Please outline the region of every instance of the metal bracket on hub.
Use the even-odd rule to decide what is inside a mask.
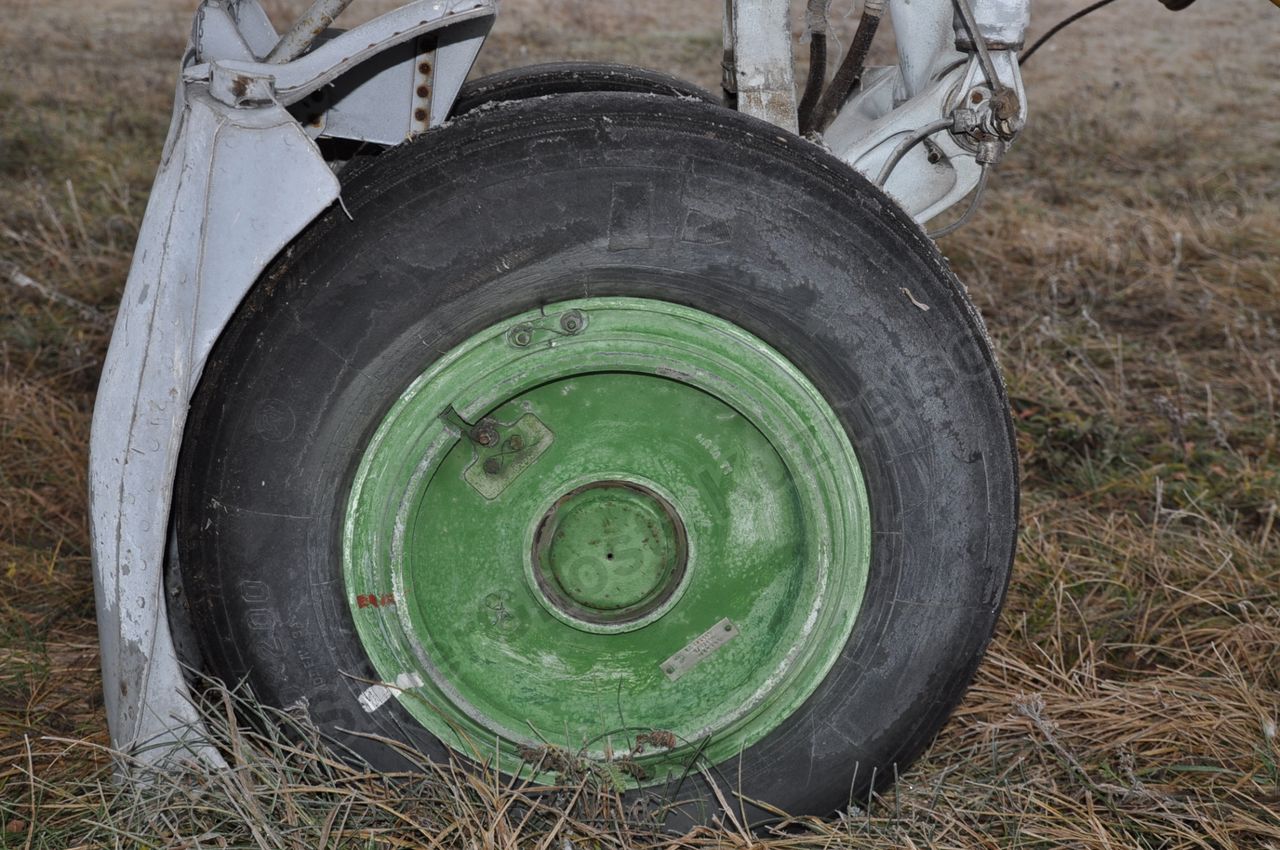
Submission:
[[[513,423],[506,424],[485,420],[471,430],[471,438],[475,447],[474,458],[462,477],[487,500],[494,500],[522,473],[534,463],[551,445],[554,439],[553,432],[533,414],[527,414]]]
[[[517,348],[523,348],[538,344],[542,344],[559,337],[574,336],[584,331],[587,327],[590,318],[580,310],[571,310],[560,314],[544,316],[534,321],[523,322],[512,327],[507,333],[507,344]]]

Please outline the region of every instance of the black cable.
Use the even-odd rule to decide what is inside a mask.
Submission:
[[[885,8],[887,0],[865,0],[859,22],[848,51],[831,82],[822,97],[811,120],[812,129],[821,132],[831,122],[839,108],[849,96],[861,80],[869,50]]]
[[[827,33],[813,32],[810,37],[810,61],[807,80],[798,110],[800,122],[800,133],[804,134],[812,130],[813,115],[825,81],[827,58]]]
[[[1045,34],[1040,37],[1026,50],[1019,55],[1018,64],[1024,68],[1029,59],[1041,46],[1062,29],[1079,19],[1115,1],[1113,0],[1096,0],[1098,1],[1070,15],[1049,29]]]
[[[798,109],[799,133],[803,135],[813,130],[814,115],[825,81],[827,65],[827,6],[831,0],[809,0],[807,8],[808,25],[810,33],[810,61],[806,83]]]

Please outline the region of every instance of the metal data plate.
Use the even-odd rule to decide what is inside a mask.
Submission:
[[[676,681],[698,664],[712,655],[740,633],[737,628],[729,619],[723,618],[708,630],[663,662],[661,666],[664,673],[671,681]]]

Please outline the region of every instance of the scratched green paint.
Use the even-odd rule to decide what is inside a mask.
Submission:
[[[344,572],[358,635],[383,681],[416,671],[425,684],[397,697],[420,722],[456,750],[489,757],[510,772],[521,768],[517,745],[555,744],[600,760],[627,752],[639,731],[669,730],[681,741],[675,750],[638,753],[644,784],[680,772],[697,752],[712,762],[731,757],[781,723],[815,690],[847,640],[864,591],[870,551],[868,503],[854,452],[830,406],[795,367],[761,341],[726,321],[682,306],[641,299],[585,299],[518,316],[479,333],[440,359],[401,396],[367,448],[350,494],[344,532]],[[450,406],[469,424],[489,418],[502,434],[531,415],[552,434],[536,458],[488,499],[467,477],[485,451],[448,424]],[[660,664],[726,617],[739,633],[674,682]],[[540,523],[557,501],[561,535],[535,564],[534,537]],[[673,569],[680,536],[660,505],[668,504],[688,538],[682,575]],[[539,586],[538,570],[549,571],[572,604],[569,610]],[[577,333],[562,332],[554,317],[573,309],[588,319]],[[356,595],[394,593],[396,606],[357,608]],[[527,322],[540,329],[532,345],[515,346],[510,329]]]

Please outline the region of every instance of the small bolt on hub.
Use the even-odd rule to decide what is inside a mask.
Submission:
[[[496,444],[498,439],[497,431],[491,422],[484,421],[474,427],[471,431],[470,436],[473,441],[479,445],[486,447],[492,446]]]
[[[581,312],[576,310],[570,310],[563,314],[560,319],[560,326],[563,331],[570,335],[574,335],[580,332],[585,326],[585,318]]]
[[[525,322],[512,328],[508,335],[508,339],[512,345],[522,348],[529,346],[533,340],[533,327]]]

